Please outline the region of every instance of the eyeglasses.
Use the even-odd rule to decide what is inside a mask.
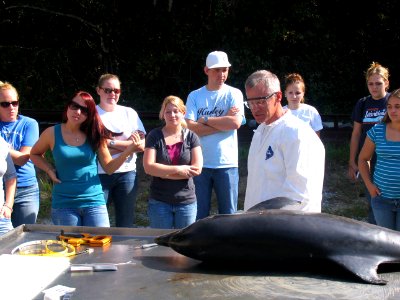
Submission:
[[[264,106],[270,98],[276,94],[278,92],[275,92],[267,96],[256,97],[252,98],[247,98],[247,101],[244,102],[245,106],[250,109],[254,109],[257,106]]]
[[[80,110],[82,114],[87,115],[89,110],[88,109],[87,107],[82,106],[77,103],[73,101],[72,100],[68,106],[70,109],[75,111],[79,109]]]
[[[113,91],[115,94],[119,94],[121,93],[121,89],[116,89],[106,88],[100,87],[100,89],[105,90],[103,91],[107,94],[111,94]]]
[[[4,101],[6,102],[0,102],[0,106],[4,108],[8,108],[11,104],[14,108],[15,107],[19,106],[19,101],[14,101],[10,102]]]

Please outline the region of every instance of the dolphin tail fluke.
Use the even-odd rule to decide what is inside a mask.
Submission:
[[[388,281],[382,279],[378,276],[377,271],[379,265],[385,261],[380,258],[374,257],[369,257],[349,256],[344,255],[340,256],[334,256],[329,258],[343,267],[364,281],[373,284],[381,285],[385,285]]]

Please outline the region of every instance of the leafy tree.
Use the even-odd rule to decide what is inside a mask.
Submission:
[[[308,101],[317,107],[321,113],[350,113],[355,101],[367,93],[364,76],[364,72],[373,60],[389,67],[391,74],[391,85],[394,89],[399,85],[397,45],[399,41],[398,1],[378,0],[351,7],[343,0],[324,1],[320,0],[284,1],[272,0],[201,0],[193,1],[175,0],[129,1],[114,0],[107,2],[96,0],[3,0],[0,4],[2,39],[0,43],[2,62],[0,66],[1,80],[6,80],[16,85],[23,101],[23,108],[48,109],[60,109],[76,90],[86,90],[95,95],[94,88],[99,76],[106,72],[118,74],[121,78],[123,90],[121,101],[138,109],[157,111],[162,99],[169,94],[175,94],[184,99],[191,90],[205,84],[206,77],[202,71],[207,53],[214,50],[227,51],[232,64],[229,83],[243,90],[243,83],[249,74],[258,69],[270,69],[282,78],[288,72],[300,72],[306,80]]]

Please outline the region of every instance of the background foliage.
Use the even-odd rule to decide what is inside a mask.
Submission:
[[[161,100],[167,95],[174,94],[184,99],[190,91],[204,84],[205,76],[202,70],[206,55],[212,50],[222,50],[228,53],[232,66],[228,83],[243,90],[243,84],[248,75],[258,69],[269,69],[282,77],[289,72],[299,72],[304,76],[308,90],[306,95],[310,104],[315,105],[322,114],[338,113],[349,114],[356,100],[367,94],[364,73],[372,61],[377,61],[391,69],[391,87],[396,88],[400,86],[398,45],[400,40],[399,21],[398,14],[400,2],[385,0],[368,1],[350,5],[349,1],[337,0],[304,0],[300,1],[274,0],[143,0],[139,1],[59,0],[3,0],[0,4],[0,27],[2,32],[0,42],[0,79],[13,83],[19,91],[24,108],[47,109],[61,109],[66,100],[77,90],[82,89],[93,93],[99,75],[106,72],[119,74],[123,85],[122,102],[139,110],[158,111]]]

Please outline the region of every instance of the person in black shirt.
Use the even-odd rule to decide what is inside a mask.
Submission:
[[[379,123],[385,114],[386,110],[386,103],[389,96],[388,90],[389,86],[389,70],[376,62],[373,62],[366,72],[366,82],[370,95],[369,95],[358,100],[354,108],[352,113],[353,129],[350,142],[350,152],[348,174],[351,180],[356,180],[358,177],[358,164],[357,166],[358,155],[365,141],[367,131],[372,128],[375,124]],[[366,194],[369,206],[368,223],[376,224],[371,207],[371,197],[366,189]],[[371,174],[373,174],[374,166],[376,161],[376,157],[371,158]]]

